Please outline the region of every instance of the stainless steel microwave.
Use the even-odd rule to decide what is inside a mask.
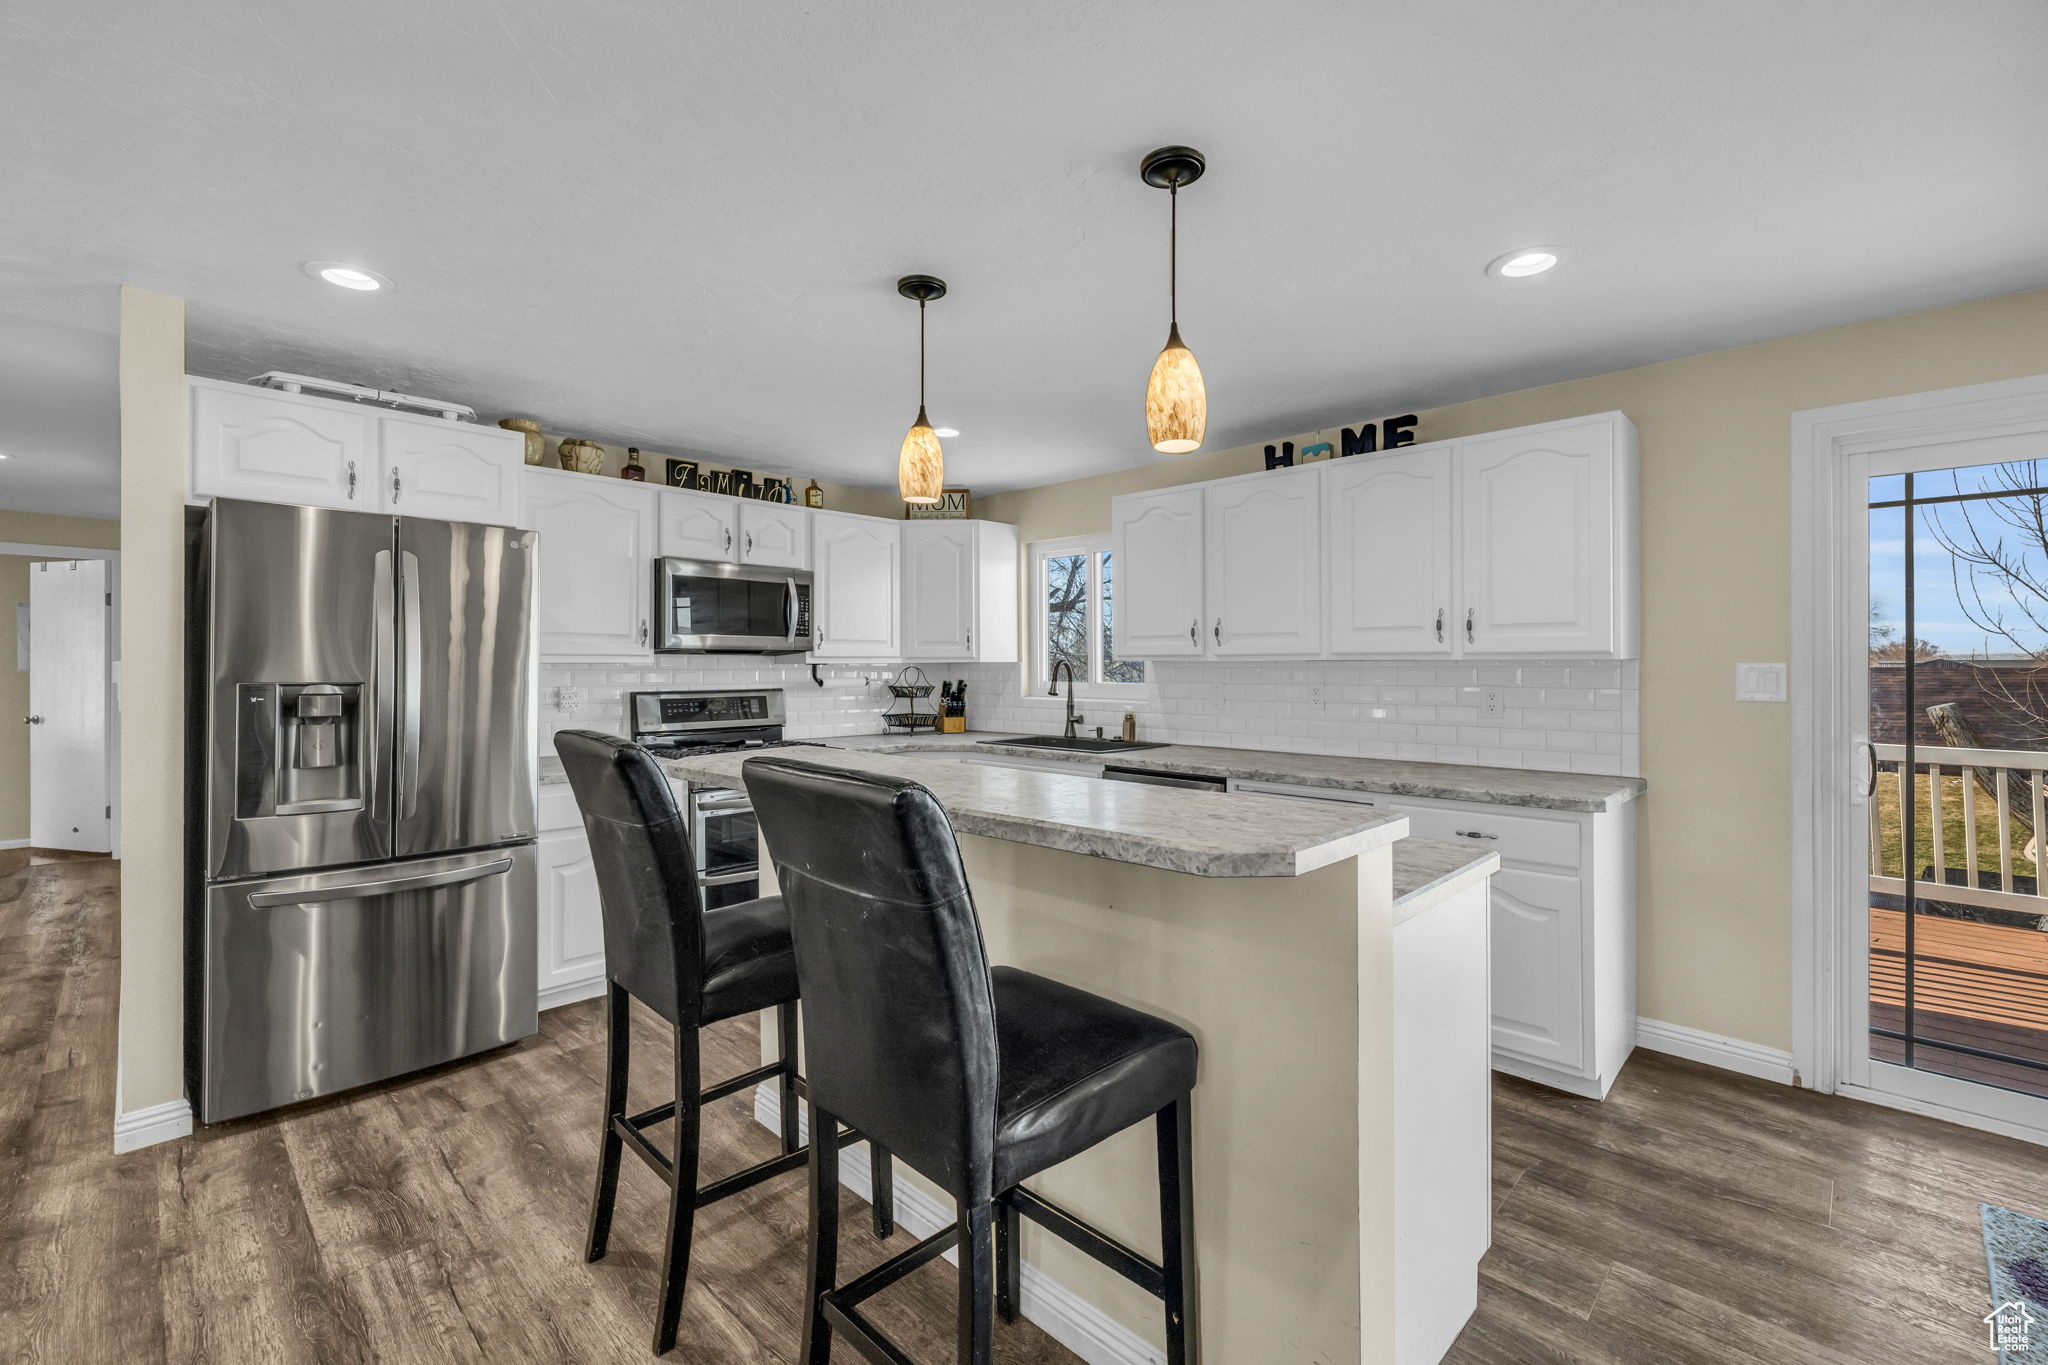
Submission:
[[[663,653],[806,653],[812,645],[812,576],[808,571],[665,557],[656,562],[654,600],[658,623],[656,648]]]

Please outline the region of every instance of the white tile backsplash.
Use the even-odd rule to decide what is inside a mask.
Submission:
[[[1076,700],[1090,731],[1098,724],[1117,734],[1124,710],[1136,711],[1140,738],[1170,742],[1637,776],[1640,726],[1640,671],[1637,662],[1542,660],[1456,664],[1439,661],[1306,661],[1247,664],[1171,661],[1150,663],[1151,696],[1127,699],[1093,697]],[[979,730],[1056,731],[1062,706],[1040,696],[1023,698],[1015,666],[948,666],[946,676],[965,676],[970,681],[970,725]],[[1483,689],[1501,690],[1500,715],[1483,716]],[[1312,686],[1323,689],[1320,708],[1309,700]]]
[[[1124,710],[1136,712],[1140,738],[1168,742],[1638,776],[1640,753],[1639,666],[1633,662],[1533,660],[1519,663],[1293,661],[1262,664],[1154,661],[1146,697],[1076,699],[1088,729],[1119,733]],[[540,727],[544,736],[567,727],[625,733],[625,693],[654,688],[773,686],[785,693],[787,735],[794,739],[878,733],[891,702],[884,685],[898,669],[887,665],[820,665],[827,686],[817,687],[808,664],[762,656],[685,656],[646,670],[599,664],[544,664],[541,670]],[[927,665],[931,681],[967,679],[971,728],[1048,734],[1059,729],[1064,704],[1040,694],[1023,695],[1020,669],[1012,665]],[[562,686],[582,689],[585,700],[575,712],[560,711],[555,696]],[[1481,689],[1501,689],[1501,714],[1483,717]],[[1308,700],[1311,687],[1323,689],[1320,708]]]
[[[826,686],[818,687],[806,662],[777,656],[689,655],[642,670],[602,664],[544,663],[540,670],[539,724],[545,753],[552,749],[545,739],[559,729],[587,728],[614,734],[626,734],[625,697],[631,691],[686,688],[730,689],[762,686],[782,688],[787,712],[785,734],[794,739],[877,733],[883,728],[880,718],[893,702],[884,686],[898,669],[887,665],[819,665]],[[557,703],[558,690],[567,686],[583,691],[582,704],[573,711],[563,711]],[[929,670],[935,683],[941,670]]]

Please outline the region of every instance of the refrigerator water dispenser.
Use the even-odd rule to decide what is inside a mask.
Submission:
[[[362,809],[364,788],[361,758],[361,684],[242,684],[240,694],[236,802],[238,818],[316,814]]]

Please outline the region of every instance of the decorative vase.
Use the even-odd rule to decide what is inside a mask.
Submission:
[[[567,438],[560,443],[558,454],[561,466],[565,470],[590,474],[601,474],[604,461],[603,448],[596,443],[578,438]]]
[[[545,451],[545,439],[539,423],[531,419],[519,418],[505,418],[498,422],[499,427],[522,433],[524,440],[524,463],[535,467],[543,463]]]

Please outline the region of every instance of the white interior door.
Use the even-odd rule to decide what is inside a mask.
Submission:
[[[111,817],[107,779],[107,689],[110,611],[106,562],[97,560],[38,562],[30,572],[30,781],[30,841],[37,848],[111,852]]]

